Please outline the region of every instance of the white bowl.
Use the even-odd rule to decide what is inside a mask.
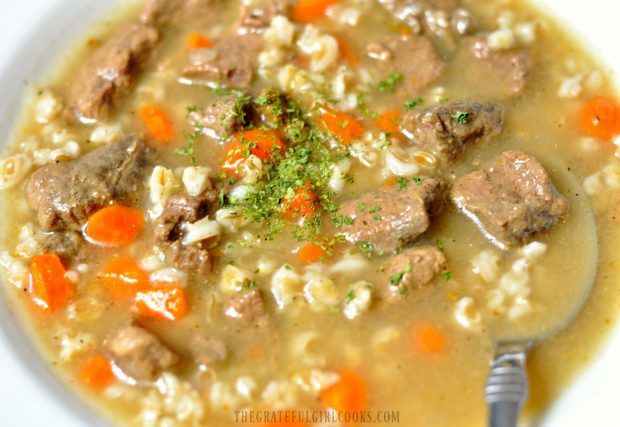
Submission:
[[[89,28],[91,23],[117,5],[127,4],[121,0],[0,0],[0,145],[7,142],[18,113],[25,85],[42,81],[51,64],[57,63],[72,43]],[[97,417],[54,377],[22,332],[10,305],[6,304],[4,292],[0,292],[0,426],[13,427],[65,427],[104,426],[109,425]],[[620,327],[616,327],[607,344],[598,351],[595,359],[536,426],[543,427],[611,426],[617,415],[616,408],[620,375]],[[617,29],[620,4],[612,0],[537,0],[541,6],[546,6],[580,33],[612,70],[620,70],[620,45],[615,38],[620,35]]]

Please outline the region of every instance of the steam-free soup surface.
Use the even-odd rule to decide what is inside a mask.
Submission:
[[[22,120],[1,164],[0,184],[5,212],[4,245],[0,258],[6,284],[41,352],[63,379],[117,424],[132,426],[226,426],[248,421],[258,425],[321,425],[318,416],[345,417],[386,426],[484,426],[486,416],[483,387],[495,340],[550,333],[579,306],[597,268],[591,299],[574,325],[531,353],[529,416],[539,415],[591,355],[613,321],[619,282],[612,257],[617,245],[616,208],[619,168],[613,146],[620,118],[608,74],[568,32],[525,3],[475,0],[286,1],[153,0],[136,6],[105,31],[89,38],[56,77],[38,86],[28,98]],[[293,424],[270,418],[289,416],[297,410]]]

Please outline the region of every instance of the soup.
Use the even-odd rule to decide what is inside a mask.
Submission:
[[[352,422],[420,426],[477,426],[485,423],[484,383],[496,341],[554,333],[579,305],[598,268],[592,296],[582,315],[570,328],[535,349],[529,359],[532,393],[528,408],[531,418],[545,408],[595,349],[613,319],[619,281],[612,262],[619,235],[615,224],[619,166],[614,149],[620,116],[608,74],[567,33],[527,4],[473,0],[286,1],[150,0],[86,43],[73,60],[31,97],[14,140],[0,166],[6,232],[0,260],[9,292],[13,293],[41,351],[66,381],[117,424],[130,426],[339,425]]]

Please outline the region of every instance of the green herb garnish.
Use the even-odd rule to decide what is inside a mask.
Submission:
[[[409,110],[413,109],[422,104],[423,103],[423,99],[422,98],[418,96],[412,100],[408,100],[404,102],[404,107]]]
[[[378,87],[379,91],[384,92],[388,92],[392,93],[396,90],[396,86],[403,80],[403,74],[395,72],[389,72],[385,79],[379,82]]]
[[[350,289],[347,293],[345,297],[345,302],[348,304],[352,302],[355,298],[355,294],[353,289]]]
[[[394,286],[398,286],[401,282],[405,274],[404,270],[395,274],[389,278],[390,284]]]
[[[453,120],[457,122],[459,124],[464,125],[468,123],[469,121],[470,116],[468,112],[458,111],[452,115]]]
[[[399,187],[398,189],[399,191],[403,191],[409,186],[409,182],[408,179],[406,177],[401,177],[398,179],[398,183]]]
[[[378,114],[370,109],[365,102],[365,94],[361,93],[357,95],[357,106],[360,111],[364,117],[371,119],[375,118],[379,115]]]

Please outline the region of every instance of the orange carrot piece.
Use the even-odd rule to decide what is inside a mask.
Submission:
[[[386,179],[383,185],[384,188],[386,188],[390,187],[394,185],[398,182],[398,179],[395,177],[390,177]]]
[[[317,121],[320,126],[340,142],[345,145],[348,145],[363,135],[363,129],[360,123],[350,115],[342,112],[325,111]]]
[[[99,246],[110,247],[119,247],[128,245],[134,242],[138,234],[143,227],[144,223],[144,216],[141,210],[135,208],[118,205],[114,205],[101,209],[90,217],[85,228],[85,234],[88,241]]]
[[[378,117],[375,122],[378,127],[384,132],[395,134],[399,133],[400,129],[399,128],[400,114],[398,110],[394,109],[387,111]]]
[[[52,253],[33,256],[31,260],[29,279],[29,291],[35,304],[42,309],[50,312],[54,312],[66,305],[73,293],[73,285],[65,276],[66,270],[57,254]]]
[[[115,379],[115,376],[112,370],[112,367],[108,359],[102,355],[98,354],[90,357],[85,361],[81,368],[79,376],[82,383],[92,389],[97,390],[102,390],[109,386]]]
[[[292,217],[300,217],[314,213],[316,209],[316,204],[318,200],[318,197],[312,188],[310,183],[308,180],[304,186],[295,190],[293,197],[283,200],[283,204],[285,208],[285,213]]]
[[[306,264],[313,264],[323,260],[328,256],[328,251],[319,245],[312,243],[308,243],[303,246],[298,250],[298,254],[302,262]]]
[[[340,53],[342,57],[348,64],[352,68],[356,66],[358,62],[358,59],[355,51],[344,38],[338,37],[337,39]]]
[[[368,400],[366,383],[363,377],[355,371],[349,370],[345,370],[340,373],[340,377],[339,381],[327,388],[321,393],[320,398],[321,402],[327,407],[339,411],[362,411],[366,409]]]
[[[228,145],[225,152],[222,164],[222,169],[227,175],[231,176],[237,175],[239,167],[243,161],[247,159],[248,155],[252,154],[264,161],[270,161],[276,152],[283,153],[286,149],[280,132],[276,130],[267,130],[253,129],[236,134]]]
[[[187,314],[188,306],[186,292],[184,288],[174,285],[162,284],[158,288],[156,283],[154,287],[148,290],[137,292],[135,300],[135,307],[139,315],[159,319],[165,319],[174,321],[182,318]]]
[[[201,34],[197,32],[191,32],[188,36],[187,40],[187,44],[190,49],[204,49],[209,48],[213,46],[213,42],[209,39]]]
[[[144,124],[152,137],[159,142],[170,142],[174,137],[174,132],[171,119],[164,109],[158,105],[150,104],[141,107],[139,112]]]
[[[293,10],[292,15],[293,20],[302,23],[309,23],[325,17],[327,8],[339,2],[336,0],[299,0]]]
[[[103,285],[112,296],[118,298],[134,298],[136,294],[149,288],[149,278],[147,273],[141,269],[137,262],[133,258],[125,257],[114,257],[106,265],[99,275],[99,279]]]
[[[620,132],[620,111],[615,103],[610,99],[602,97],[598,97],[585,104],[580,112],[579,120],[583,132],[591,136],[605,140],[609,139]]]
[[[427,355],[435,354],[443,352],[446,346],[446,343],[444,335],[437,327],[430,325],[420,325],[415,330],[413,336],[413,341],[414,349],[419,353]]]

